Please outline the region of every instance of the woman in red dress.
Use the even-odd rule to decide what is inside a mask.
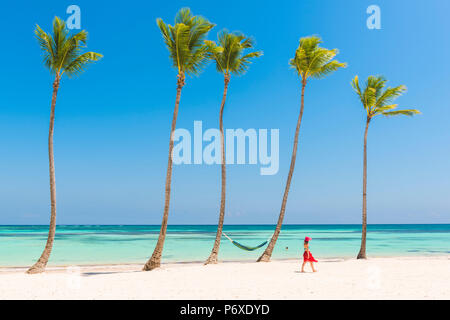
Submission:
[[[305,264],[308,262],[309,262],[314,273],[316,271],[313,264],[313,263],[318,261],[314,258],[309,249],[309,241],[313,239],[309,237],[305,237],[304,243],[304,247],[303,262],[301,272],[305,272],[304,269]]]

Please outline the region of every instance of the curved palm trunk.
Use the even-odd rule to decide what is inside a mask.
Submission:
[[[216,264],[218,261],[218,255],[222,233],[224,220],[225,208],[226,182],[226,167],[224,138],[223,119],[223,114],[227,93],[228,86],[230,79],[230,75],[225,75],[224,82],[224,88],[223,95],[220,112],[220,118],[221,146],[221,152],[222,159],[221,168],[222,178],[220,210],[218,226],[215,240],[213,248],[211,254],[204,264]]]
[[[363,194],[362,217],[362,232],[361,245],[360,250],[358,254],[357,259],[366,259],[366,245],[367,223],[367,138],[370,119],[368,116],[366,123],[364,138],[364,142],[363,177]]]
[[[294,144],[293,149],[291,161],[290,168],[286,184],[279,217],[275,231],[271,239],[269,244],[263,253],[258,259],[257,262],[266,262],[270,261],[271,256],[280,232],[284,217],[287,200],[291,182],[295,166],[298,142],[298,138],[303,114],[304,106],[304,94],[306,83],[306,81],[302,81],[301,102],[301,106],[297,124],[295,134]]]
[[[153,253],[150,259],[146,263],[143,268],[144,271],[152,270],[159,267],[161,263],[161,258],[166,235],[170,200],[171,185],[172,167],[172,153],[174,144],[173,137],[176,128],[176,124],[178,113],[180,98],[182,89],[185,83],[185,78],[184,74],[179,74],[177,77],[177,91],[175,105],[172,122],[171,129],[169,148],[168,164],[166,176],[165,191],[165,201],[163,217],[160,231],[157,243]]]
[[[45,248],[40,257],[38,261],[29,269],[28,269],[27,273],[31,274],[40,273],[44,271],[49,259],[53,245],[55,235],[56,225],[56,195],[55,172],[54,162],[53,139],[54,126],[55,108],[58,90],[59,89],[60,79],[57,75],[53,84],[53,90],[51,106],[51,110],[49,130],[48,141],[49,167],[50,185],[51,207],[51,217],[50,221],[48,237]]]

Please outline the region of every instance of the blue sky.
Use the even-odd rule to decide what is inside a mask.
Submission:
[[[280,170],[276,176],[260,176],[258,166],[229,166],[227,180],[227,206],[225,224],[276,223],[290,160],[293,137],[300,100],[299,79],[288,65],[301,37],[316,34],[323,38],[325,48],[339,48],[338,60],[348,62],[348,67],[322,80],[312,80],[307,86],[298,157],[285,218],[285,223],[361,223],[362,152],[364,112],[349,84],[353,76],[358,74],[362,80],[372,74],[382,74],[390,80],[389,85],[407,84],[408,92],[398,100],[399,106],[419,108],[424,114],[413,118],[378,118],[371,123],[368,146],[368,223],[450,223],[450,148],[449,111],[450,41],[448,36],[450,1],[356,0],[338,1],[329,0],[263,1],[228,1],[225,7],[213,1],[81,1],[71,2],[63,1],[15,2],[2,3],[0,22],[2,36],[0,93],[0,224],[49,224],[49,202],[47,140],[52,78],[42,64],[40,52],[33,34],[35,23],[49,31],[54,15],[67,19],[66,8],[75,3],[81,8],[81,26],[89,32],[88,49],[104,54],[104,59],[92,66],[77,79],[63,79],[56,106],[55,151],[58,215],[59,224],[159,224],[163,207],[169,133],[175,95],[176,77],[155,21],[158,16],[171,23],[179,8],[187,6],[217,24],[208,37],[215,40],[217,32],[223,28],[241,31],[256,38],[256,48],[264,51],[264,56],[254,63],[246,75],[232,78],[224,118],[225,128],[280,128]],[[220,191],[220,166],[174,166],[169,224],[214,224],[217,220]],[[178,127],[192,129],[194,120],[202,120],[205,128],[217,127],[223,80],[211,64],[198,78],[188,78],[181,99]],[[381,7],[381,30],[368,30],[366,8],[373,3]]]

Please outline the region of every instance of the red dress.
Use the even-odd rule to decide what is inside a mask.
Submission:
[[[308,256],[308,252],[306,251],[304,251],[303,257],[305,262],[318,262],[313,256],[311,253],[310,251],[309,253],[309,259]]]

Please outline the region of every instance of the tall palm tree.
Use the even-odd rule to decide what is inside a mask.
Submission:
[[[317,79],[323,78],[340,68],[346,67],[346,64],[332,59],[338,54],[338,49],[328,49],[320,47],[321,42],[321,38],[314,36],[301,38],[299,46],[296,51],[294,58],[290,60],[291,67],[295,69],[301,81],[301,106],[296,128],[292,155],[291,160],[290,168],[282,201],[280,212],[275,231],[267,247],[261,256],[256,260],[259,262],[267,262],[270,260],[272,253],[280,232],[285,213],[286,204],[295,165],[299,134],[304,108],[304,94],[307,83],[310,78]]]
[[[169,55],[172,62],[173,66],[177,71],[177,90],[170,137],[168,162],[165,187],[165,200],[163,217],[160,231],[157,243],[153,253],[149,260],[145,264],[143,270],[147,271],[160,267],[162,253],[167,229],[171,187],[173,141],[174,132],[176,128],[176,124],[181,93],[182,89],[185,84],[185,75],[197,75],[202,69],[208,60],[208,51],[206,46],[204,40],[208,32],[215,26],[202,16],[193,16],[189,8],[183,8],[176,14],[174,26],[167,24],[160,18],[157,19],[157,24],[162,34],[165,44],[169,51]]]
[[[391,116],[403,115],[410,116],[420,113],[418,110],[414,109],[394,110],[399,106],[392,103],[395,99],[403,94],[406,90],[406,86],[402,85],[393,88],[389,87],[385,88],[387,80],[380,76],[369,76],[367,80],[363,92],[360,87],[358,76],[355,76],[351,84],[353,88],[359,97],[362,104],[366,112],[366,123],[364,135],[363,177],[363,194],[362,217],[362,233],[361,246],[357,258],[360,259],[366,259],[366,246],[367,224],[367,137],[369,125],[372,118],[378,115]]]
[[[55,175],[53,145],[53,139],[55,108],[57,95],[61,79],[64,74],[70,78],[76,76],[86,69],[88,64],[92,62],[100,59],[103,55],[93,52],[89,52],[81,53],[86,46],[87,36],[87,32],[83,30],[70,36],[64,21],[55,16],[53,23],[53,34],[44,32],[37,24],[35,31],[35,35],[43,54],[43,60],[44,64],[55,78],[53,84],[53,92],[51,104],[50,122],[48,140],[50,184],[51,206],[51,215],[47,242],[43,252],[39,259],[27,272],[31,274],[43,272],[47,264],[53,245],[56,226],[56,194]]]
[[[253,48],[253,40],[237,32],[230,33],[226,30],[222,30],[218,35],[218,44],[212,41],[206,41],[211,59],[215,61],[216,66],[216,70],[224,75],[224,87],[219,116],[219,123],[221,135],[221,175],[222,181],[219,220],[214,245],[211,253],[205,264],[218,263],[218,255],[222,233],[225,211],[226,181],[226,168],[223,121],[223,115],[231,74],[238,75],[244,74],[248,69],[252,59],[262,56],[262,51],[257,51],[244,54],[247,49]]]

